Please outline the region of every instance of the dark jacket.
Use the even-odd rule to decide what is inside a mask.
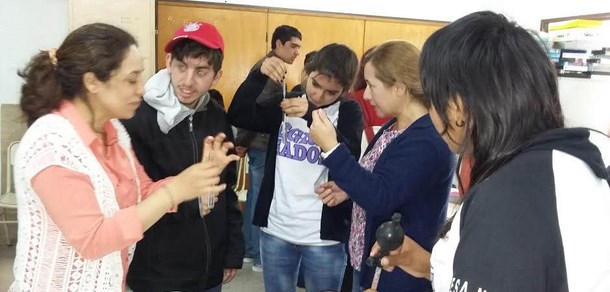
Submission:
[[[161,219],[145,232],[144,237],[138,244],[128,273],[127,282],[130,288],[136,291],[166,291],[170,290],[191,291],[203,291],[221,284],[225,268],[241,268],[244,254],[244,242],[241,230],[242,217],[237,205],[237,197],[232,188],[236,181],[236,171],[234,162],[226,168],[221,177],[222,182],[227,183],[227,189],[218,197],[218,201],[210,213],[203,218],[200,218],[198,200],[193,200],[180,204],[176,213],[165,214]],[[153,181],[176,175],[191,165],[201,160],[203,139],[207,136],[223,132],[232,140],[232,132],[223,108],[215,101],[211,100],[207,105],[203,105],[190,117],[186,118],[165,134],[160,130],[157,121],[157,111],[144,101],[131,120],[122,121],[131,137],[135,153],[146,171]]]
[[[549,130],[539,134],[514,153],[514,157],[497,169],[483,181],[472,186],[462,207],[459,224],[454,224],[450,227],[459,231],[456,253],[445,255],[455,257],[448,275],[451,280],[451,291],[540,291],[544,292],[583,291],[610,291],[608,272],[610,265],[610,239],[604,227],[610,225],[610,203],[610,179],[606,170],[610,163],[610,140],[601,133],[581,128]],[[435,268],[435,275],[439,275],[443,270]]]
[[[269,134],[252,131],[243,128],[239,128],[237,134],[235,138],[235,142],[236,146],[241,146],[255,149],[263,151],[267,150],[269,139]],[[266,58],[274,56],[274,52],[270,51],[267,55],[259,60],[251,69],[251,71],[255,70],[259,70],[263,62]],[[267,91],[277,87],[277,86],[271,79],[266,79],[264,87],[267,88]]]
[[[250,149],[254,149],[262,151],[266,151],[268,144],[269,138],[269,134],[256,132],[243,129],[239,128],[234,142],[236,146],[242,146]]]
[[[269,133],[270,137],[264,176],[256,206],[253,223],[262,227],[266,227],[270,208],[274,193],[276,156],[277,152],[278,131],[282,121],[283,114],[279,105],[282,99],[282,93],[281,85],[274,82],[268,82],[269,78],[260,72],[260,66],[251,71],[246,80],[240,85],[228,110],[228,117],[230,122],[237,127],[259,132]],[[360,154],[361,137],[363,128],[362,113],[359,105],[350,99],[341,96],[337,130],[338,141],[345,144],[353,157],[358,158]],[[348,238],[351,215],[351,201],[347,201],[334,207],[323,206],[321,222],[321,239],[345,242]],[[311,113],[317,108],[310,101],[308,111],[303,118],[310,124],[312,120]]]
[[[330,169],[336,183],[357,203],[366,211],[365,238],[360,281],[362,287],[370,288],[375,269],[366,265],[366,260],[375,241],[375,232],[382,223],[389,221],[395,211],[401,214],[401,224],[406,234],[428,251],[431,251],[439,229],[445,220],[447,201],[453,176],[454,164],[454,156],[434,127],[430,118],[427,114],[418,119],[389,143],[380,155],[372,172],[362,168],[355,159],[350,159],[348,151],[342,146],[333,151],[322,163]],[[391,273],[383,272],[379,282],[378,291],[429,291],[431,287],[429,280],[412,277],[401,269],[394,269]],[[369,152],[387,128],[397,120],[393,119],[381,128],[370,143],[365,153]]]

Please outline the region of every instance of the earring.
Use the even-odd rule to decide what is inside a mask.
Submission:
[[[464,127],[465,123],[465,121],[463,120],[459,120],[461,121],[456,121],[455,124],[456,126],[462,128],[460,127]]]

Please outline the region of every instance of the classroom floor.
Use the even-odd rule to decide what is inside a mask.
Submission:
[[[11,238],[12,244],[11,246],[6,246],[4,230],[0,227],[0,254],[0,291],[7,291],[9,286],[13,280],[13,274],[12,270],[15,253],[16,231],[16,225],[12,224],[9,227],[9,233]],[[263,292],[264,290],[262,273],[252,271],[252,263],[244,263],[242,270],[240,270],[235,278],[229,283],[223,286],[222,291],[225,292],[241,292],[245,291],[258,292]]]
[[[15,255],[15,246],[17,239],[17,224],[9,224],[8,227],[12,245],[6,246],[4,228],[0,224],[0,291],[7,291],[13,280],[13,273],[12,269]],[[252,271],[252,263],[244,263],[242,269],[238,272],[236,277],[229,283],[223,286],[222,291],[225,292],[241,292],[245,291],[254,292],[264,292],[264,287],[262,273]],[[17,213],[13,210],[9,210],[8,215],[9,218],[15,218]],[[245,197],[240,199],[245,201]],[[246,195],[244,191],[242,195]],[[297,290],[301,292],[305,290]]]
[[[245,291],[254,292],[264,292],[264,287],[262,273],[252,271],[252,263],[244,263],[242,270],[240,270],[234,280],[223,286],[222,291],[225,292],[241,292]],[[12,268],[15,255],[15,246],[17,235],[16,224],[8,224],[12,246],[0,245],[0,291],[7,291],[9,286],[13,280],[13,275]],[[460,207],[456,204],[450,202],[448,210],[448,218]],[[5,236],[3,228],[0,228],[0,244],[5,244]],[[303,289],[299,289],[296,291],[301,292],[306,291]]]
[[[235,279],[229,283],[223,286],[222,291],[225,292],[241,292],[245,291],[260,292],[264,292],[262,273],[255,272],[251,270],[252,263],[244,263],[243,269],[239,271]],[[0,291],[7,291],[9,286],[13,280],[13,274],[12,269],[15,252],[15,245],[11,246],[0,246]]]
[[[15,255],[16,229],[16,225],[12,224],[9,227],[9,232],[12,244],[11,246],[6,246],[4,230],[0,227],[0,245],[0,258],[0,291],[7,291],[13,280],[13,273],[12,269]],[[244,263],[242,269],[238,272],[236,277],[229,283],[222,287],[222,292],[242,292],[246,291],[251,292],[265,292],[262,273],[252,271],[252,263]],[[297,292],[304,292],[304,289],[298,289]]]

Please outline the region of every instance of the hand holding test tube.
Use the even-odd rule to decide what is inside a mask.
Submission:
[[[203,150],[202,161],[211,162],[216,163],[221,170],[222,171],[230,162],[239,160],[239,156],[232,154],[227,155],[227,152],[235,146],[230,142],[224,142],[226,135],[221,133],[213,137],[210,136],[205,139]],[[198,197],[200,216],[202,217],[210,213],[218,199],[219,192],[210,192]]]
[[[200,216],[203,217],[211,212],[211,211],[214,207],[215,203],[218,199],[218,197],[219,193],[215,192],[209,192],[199,197],[198,200],[199,206]],[[214,161],[212,155],[207,155],[209,156],[203,158],[204,160],[213,161]]]

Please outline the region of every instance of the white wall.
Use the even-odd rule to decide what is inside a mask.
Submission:
[[[608,92],[610,88],[610,76],[600,76],[596,78],[588,79],[560,77],[558,81],[559,85],[560,98],[563,112],[565,117],[566,126],[571,127],[586,127],[598,130],[604,133],[610,133],[610,114],[608,110],[610,109],[610,100]]]
[[[452,21],[470,12],[481,10],[491,10],[503,13],[528,28],[538,29],[541,19],[575,15],[610,12],[610,0],[589,0],[584,3],[578,3],[573,0],[514,0],[510,1],[504,0],[419,0],[416,6],[405,1],[387,0],[357,0],[351,1],[329,0],[307,0],[297,1],[275,0],[208,0],[203,2],[208,2],[306,10],[408,18],[448,21]],[[0,40],[0,103],[17,103],[21,81],[16,74],[16,70],[23,67],[36,50],[57,47],[68,32],[68,0],[0,0]]]
[[[6,103],[13,104],[18,103],[21,81],[16,71],[22,69],[33,55],[40,49],[57,48],[68,32],[68,0],[0,0],[0,103]]]

